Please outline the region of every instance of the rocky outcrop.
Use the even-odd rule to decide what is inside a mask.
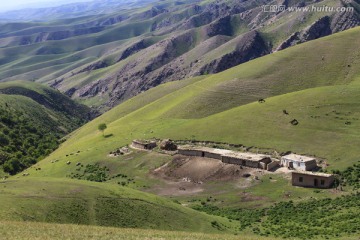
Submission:
[[[168,12],[168,10],[167,9],[163,9],[155,7],[152,7],[151,9],[140,14],[139,17],[144,19],[148,19],[156,16],[160,14]]]
[[[343,31],[360,25],[360,17],[357,11],[345,11],[343,12],[338,12],[331,16],[324,16],[314,23],[301,31],[293,33],[291,36],[282,43],[279,46],[276,50],[281,50],[297,44],[303,43],[312,40],[327,36],[334,33]]]
[[[351,11],[353,12],[340,12],[335,14],[331,22],[331,28],[334,33],[346,30],[360,25],[360,18],[359,14],[355,11]]]
[[[119,61],[125,59],[131,55],[147,47],[147,45],[144,40],[142,40],[140,41],[135,43],[129,47],[125,49],[118,60]]]
[[[93,97],[99,94],[101,90],[102,81],[97,81],[92,83],[91,83],[80,89],[77,92],[78,97]]]
[[[231,36],[233,33],[231,23],[231,16],[227,16],[222,18],[206,26],[205,30],[208,37],[212,37],[218,35],[224,35]]]
[[[175,26],[187,19],[191,18],[196,15],[201,14],[203,8],[200,6],[195,4],[188,7],[183,11],[179,13],[173,14],[164,18],[159,19],[159,20],[154,22],[152,26],[152,31],[154,31],[169,27],[170,26]]]
[[[91,71],[107,67],[109,66],[105,61],[101,60],[102,61],[98,61],[89,65],[82,69],[74,73],[74,74],[78,74],[79,73]]]
[[[241,13],[246,11],[246,1],[241,0],[239,1],[232,1],[226,2],[216,1],[196,9],[198,13],[185,21],[180,25],[179,29],[185,30],[206,25],[218,20],[224,18],[223,21],[228,19],[225,17]],[[215,28],[220,27],[215,25],[218,23],[213,23]],[[224,24],[220,22],[220,25]]]
[[[333,32],[332,31],[330,25],[330,16],[326,16],[321,18],[310,26],[299,32],[296,32],[293,34],[286,40],[282,43],[280,45],[276,50],[282,50],[291,46],[312,40],[329,35]]]
[[[215,73],[220,72],[237,65],[267,54],[270,52],[264,41],[260,35],[257,31],[253,31],[246,34],[242,37],[235,50],[231,52],[226,54],[219,58],[214,60],[200,69],[200,74],[204,74]]]

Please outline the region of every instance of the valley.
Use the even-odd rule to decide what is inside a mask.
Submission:
[[[0,238],[15,239],[225,239],[357,239],[359,234],[360,140],[360,41],[360,1],[345,2],[336,0],[302,1],[243,0],[239,1],[167,0],[155,1],[107,0],[70,4],[40,9],[19,10],[0,14]],[[290,12],[267,12],[262,9],[266,5],[279,4],[286,7],[320,6],[353,7],[352,12]],[[286,163],[284,156],[300,159],[298,165]],[[300,174],[311,174],[309,179],[303,175],[293,175],[295,169]],[[331,176],[331,185],[324,181],[325,176]],[[306,187],[305,181],[312,181],[311,187]]]
[[[91,14],[93,10],[78,12],[81,17],[64,19],[53,13],[56,20],[52,20],[50,25],[45,22],[27,22],[20,24],[5,22],[0,26],[3,30],[0,34],[0,81],[8,81],[24,79],[47,84],[99,111],[104,112],[124,101],[162,83],[192,77],[220,72],[253,59],[305,42],[345,30],[359,25],[358,2],[354,1],[353,5],[356,11],[343,13],[323,12],[290,12],[274,13],[262,11],[262,5],[276,4],[276,1],[216,1],[212,2],[190,0],[176,3],[171,1],[135,3],[133,7],[126,7],[114,2],[98,6],[109,14]],[[313,5],[340,6],[338,0],[325,0]],[[284,1],[285,6],[298,6],[292,1]],[[303,1],[305,5],[311,5],[313,1]],[[87,5],[90,10],[93,5]]]

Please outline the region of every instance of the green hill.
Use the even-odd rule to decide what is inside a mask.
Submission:
[[[14,174],[30,166],[50,153],[58,147],[60,139],[90,119],[90,112],[88,108],[77,103],[57,91],[39,84],[28,82],[14,81],[16,82],[0,83],[0,116],[1,120],[0,129],[0,141],[1,148],[0,152],[1,164],[7,173]]]
[[[127,3],[127,8],[111,7],[114,2],[109,1],[107,9],[112,8],[111,12],[105,11],[100,13],[75,17],[70,11],[66,17],[66,12],[56,13],[56,9],[45,9],[34,15],[53,13],[54,21],[37,22],[1,23],[0,38],[0,81],[25,80],[34,81],[51,85],[67,95],[103,112],[138,94],[162,83],[212,73],[217,73],[248,61],[287,47],[319,38],[360,25],[360,17],[357,0],[347,4],[338,0],[302,1],[304,6],[353,6],[355,10],[347,13],[306,11],[292,12],[285,11],[279,14],[262,11],[262,6],[270,2],[265,0],[253,1],[224,0],[216,1],[153,1]],[[101,9],[108,3],[87,4],[74,10],[97,6]],[[297,1],[287,1],[283,3],[289,7],[297,5]]]
[[[216,234],[172,231],[147,230],[141,229],[131,229],[103,227],[71,225],[65,224],[56,224],[25,222],[12,222],[2,221],[0,224],[0,231],[3,237],[10,240],[35,239],[53,240],[72,239],[86,240],[93,239],[105,239],[109,240],[126,239],[140,240],[145,239],[160,239],[183,240],[187,239],[202,240],[214,240],[221,239],[228,240],[239,239],[239,236],[236,236],[228,234]],[[262,240],[260,239],[272,240],[278,238],[262,237],[251,235],[245,235],[241,234],[241,240]]]
[[[94,179],[91,174],[107,176],[98,180],[134,188],[154,192],[154,187],[165,187],[166,183],[153,177],[149,172],[171,161],[172,156],[138,151],[116,158],[109,156],[109,152],[129,144],[132,139],[168,138],[182,140],[214,141],[244,145],[254,151],[262,151],[267,153],[292,151],[300,154],[311,155],[323,160],[327,171],[338,169],[343,170],[358,163],[358,154],[360,119],[358,101],[360,94],[358,69],[354,67],[358,61],[356,54],[359,44],[354,40],[360,36],[359,28],[304,44],[254,60],[221,73],[164,84],[143,93],[121,104],[72,133],[60,147],[48,157],[27,171],[32,176],[40,179],[44,177]],[[351,189],[347,187],[345,192],[329,190],[314,191],[313,189],[293,187],[284,175],[264,174],[259,181],[246,188],[239,187],[242,180],[232,182],[214,181],[204,184],[203,191],[174,197],[182,203],[193,207],[203,203],[207,206],[215,206],[221,209],[257,209],[272,206],[276,203],[290,200],[299,204],[294,211],[309,203],[320,215],[322,207],[312,203],[313,199],[333,198],[347,194]],[[261,219],[261,224],[253,223],[245,231],[267,235],[279,234],[278,230],[272,227],[275,223],[266,215]],[[326,233],[321,231],[322,237],[349,234],[344,226],[338,226],[334,231]],[[307,230],[301,231],[300,235],[308,237],[317,229],[310,226]],[[106,123],[105,138],[97,128],[100,123]],[[334,212],[322,216],[325,220],[340,217]],[[287,216],[290,223],[299,224],[292,217],[291,211]],[[343,215],[350,216],[353,211],[344,210]],[[341,201],[345,210],[348,200],[333,200]],[[303,219],[302,211],[298,210],[298,217]],[[280,236],[293,236],[291,231]],[[290,124],[293,119],[298,121],[298,125]],[[257,101],[261,98],[265,98],[264,104]],[[227,216],[225,212],[220,211],[220,216]],[[344,40],[349,44],[343,47]],[[23,180],[28,177],[17,176]],[[274,208],[274,212],[283,210]],[[210,209],[209,213],[217,214]]]
[[[64,223],[132,228],[154,229],[201,232],[212,233],[230,233],[234,231],[234,225],[224,218],[211,216],[182,206],[170,200],[150,194],[111,184],[98,183],[94,183],[86,181],[78,181],[62,179],[42,178],[28,178],[26,179],[12,179],[1,182],[1,194],[0,201],[2,206],[0,209],[0,214],[2,221],[29,221],[59,223]]]
[[[296,152],[300,154],[309,154],[325,159],[331,169],[338,168],[342,169],[357,162],[357,150],[356,146],[360,139],[357,133],[359,128],[359,111],[357,101],[359,95],[358,78],[359,70],[354,67],[358,61],[356,53],[360,46],[356,40],[360,35],[359,28],[352,30],[276,53],[239,66],[218,74],[165,84],[150,90],[118,106],[74,132],[68,140],[56,151],[38,165],[48,169],[48,171],[33,173],[38,176],[49,175],[65,178],[71,169],[63,165],[55,165],[50,162],[57,159],[67,159],[66,155],[80,151],[82,154],[69,156],[71,160],[87,163],[103,162],[116,166],[112,159],[107,157],[108,153],[121,146],[128,144],[135,138],[163,138],[207,140],[241,144],[257,148]],[[103,138],[96,126],[102,122],[108,125],[107,133],[114,136],[109,138]],[[295,127],[289,123],[295,118],[301,123]],[[265,98],[266,102],[261,104],[256,101],[261,98]],[[289,115],[284,114],[282,110],[287,110]],[[345,48],[343,42],[348,42]]]
[[[253,151],[276,152],[292,151],[301,154],[311,155],[323,160],[327,171],[337,169],[341,170],[358,163],[358,146],[360,142],[360,108],[358,101],[360,94],[358,61],[360,27],[300,45],[262,57],[214,75],[207,75],[163,84],[128,100],[69,134],[67,139],[58,149],[23,173],[4,181],[0,196],[0,216],[5,221],[33,221],[174,230],[211,232],[236,232],[241,230],[263,236],[300,237],[306,238],[343,237],[353,237],[358,233],[357,220],[358,195],[350,195],[349,191],[321,190],[294,187],[281,175],[268,174],[262,175],[258,182],[245,189],[232,182],[211,182],[203,192],[196,192],[186,196],[175,197],[175,202],[147,193],[140,192],[132,188],[151,191],[153,186],[163,187],[164,182],[153,177],[149,172],[172,160],[171,156],[154,152],[134,151],[128,155],[117,157],[108,156],[110,152],[129,144],[133,139],[168,138],[179,140],[201,140],[242,144]],[[197,212],[181,205],[176,201],[209,213],[229,217],[231,221]],[[100,123],[106,123],[105,138],[98,128]],[[103,183],[75,180],[76,178],[103,181]],[[236,212],[227,213],[223,208],[237,208]],[[311,221],[303,229],[302,221]],[[242,215],[239,207],[249,210]],[[337,224],[343,217],[345,224]],[[297,119],[298,125],[290,124]],[[249,226],[239,229],[251,221]],[[259,99],[266,100],[262,104]]]

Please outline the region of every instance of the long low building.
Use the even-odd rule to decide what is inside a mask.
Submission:
[[[267,164],[271,163],[271,157],[267,155],[250,153],[236,152],[231,152],[233,153],[229,153],[222,156],[222,162],[227,163],[240,165],[255,168],[259,168],[267,170]]]
[[[216,159],[221,160],[223,155],[226,154],[233,152],[230,150],[223,149],[219,149],[204,147],[196,147],[188,145],[183,145],[185,146],[179,146],[178,149],[178,153],[182,155],[191,156],[203,157],[212,158]]]
[[[183,155],[190,156],[204,157],[216,159],[220,160],[225,163],[230,164],[234,164],[248,167],[265,169],[266,170],[270,170],[275,167],[279,166],[279,162],[272,159],[269,155],[250,153],[238,152],[230,150],[204,147],[192,146],[187,145],[185,146],[180,146],[178,149],[178,153]]]
[[[330,174],[314,172],[300,171],[296,171],[292,172],[292,185],[295,186],[309,187],[318,188],[331,188],[334,182],[334,175]]]

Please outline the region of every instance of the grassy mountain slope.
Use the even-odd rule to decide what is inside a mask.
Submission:
[[[360,46],[357,40],[360,36],[360,27],[328,37],[296,46],[246,63],[220,73],[163,84],[128,100],[70,134],[67,140],[55,152],[26,171],[24,175],[18,175],[4,181],[0,196],[0,217],[6,221],[30,220],[48,222],[85,224],[109,226],[151,228],[170,230],[217,232],[221,229],[231,231],[240,226],[223,219],[199,213],[168,200],[121,186],[121,178],[126,174],[125,184],[133,188],[146,189],[152,185],[163,183],[148,173],[171,160],[171,156],[138,151],[117,158],[109,156],[109,152],[130,143],[132,139],[140,138],[147,139],[154,137],[161,138],[206,140],[242,144],[255,150],[270,152],[274,150],[280,152],[291,151],[301,154],[312,155],[324,160],[329,169],[343,169],[358,162],[358,146],[360,142],[360,107],[358,103],[360,92],[359,71],[356,67],[360,58],[358,54]],[[232,199],[231,206],[259,207],[259,202],[266,201],[266,207],[285,198],[301,203],[294,206],[292,202],[282,203],[269,210],[270,214],[255,222],[248,231],[264,235],[278,235],[277,223],[281,222],[286,230],[288,224],[301,225],[301,219],[308,220],[302,210],[309,202],[317,214],[332,224],[342,217],[356,216],[357,212],[351,212],[358,204],[358,196],[351,196],[349,202],[344,198],[307,201],[311,198],[335,197],[348,194],[330,190],[316,191],[310,189],[293,187],[280,175],[263,175],[258,183],[246,189],[232,186],[231,196],[228,190],[230,182],[209,185],[223,192],[216,205],[226,198]],[[294,231],[283,231],[282,237],[292,237],[297,233],[308,237],[311,230],[333,238],[338,234],[353,236],[357,233],[356,222],[352,220],[351,229],[343,225],[334,225],[334,231],[325,232],[327,222],[317,231],[312,224],[298,232],[294,226]],[[69,179],[75,176],[85,177],[91,178],[108,174],[109,183],[94,183]],[[184,198],[190,206],[190,199],[196,204],[209,197],[209,192]],[[327,203],[340,201],[346,212],[339,213]],[[107,123],[106,138],[97,128],[100,123]],[[292,209],[297,215],[286,212],[286,219],[278,218],[279,213]],[[250,201],[243,199],[243,195],[255,197]],[[96,171],[96,176],[89,175],[89,168]],[[211,200],[202,204],[204,208],[212,204]],[[330,208],[325,216],[323,205]],[[290,123],[295,119],[300,123],[295,126]],[[257,102],[261,98],[265,99],[264,103]],[[212,213],[213,209],[201,209]],[[348,204],[353,204],[349,211]]]
[[[29,239],[60,240],[65,238],[68,239],[80,239],[78,240],[99,239],[113,240],[120,239],[131,239],[135,240],[148,239],[164,239],[179,240],[183,239],[206,240],[214,240],[221,239],[228,240],[239,239],[239,236],[236,236],[228,234],[207,234],[173,231],[164,231],[154,230],[114,228],[106,227],[85,226],[61,224],[56,224],[25,222],[8,222],[2,221],[0,224],[0,232],[5,238],[11,240]],[[276,238],[247,235],[242,234],[240,239],[247,240],[259,240],[263,239],[272,240]]]
[[[330,168],[343,168],[357,162],[357,151],[359,120],[357,101],[359,95],[358,70],[354,67],[359,60],[355,50],[360,47],[355,40],[360,34],[359,29],[352,30],[273,54],[236,67],[221,73],[202,78],[187,80],[165,84],[144,93],[122,104],[74,132],[67,142],[45,160],[38,164],[47,171],[39,172],[31,171],[35,176],[51,175],[61,177],[68,175],[76,167],[68,167],[62,164],[51,164],[54,159],[67,159],[66,155],[80,151],[82,154],[69,156],[71,160],[87,163],[102,162],[113,165],[117,165],[107,154],[117,148],[130,143],[131,139],[156,137],[163,138],[209,140],[243,144],[249,146],[314,155],[325,159]],[[109,138],[103,138],[96,126],[104,121],[108,126],[107,133],[114,136]],[[296,118],[300,124],[296,127],[289,123]],[[266,98],[266,102],[261,104],[256,101],[261,98]],[[287,110],[290,115],[284,115],[283,110]],[[343,48],[344,41],[350,43]]]
[[[211,73],[216,73],[276,50],[280,44],[284,48],[331,34],[356,26],[360,23],[358,10],[344,14],[324,12],[283,12],[278,14],[262,12],[261,5],[274,3],[277,1],[196,1],[190,0],[181,2],[165,1],[133,5],[114,13],[105,13],[70,19],[59,19],[44,23],[4,23],[0,35],[0,81],[9,81],[17,79],[36,81],[54,86],[69,96],[83,100],[85,104],[104,111],[127,99],[161,83]],[[336,6],[343,4],[336,0],[324,0],[319,2],[303,1],[305,5]],[[297,2],[287,0],[286,5],[295,6]]]
[[[209,233],[230,232],[234,230],[232,224],[227,220],[223,218],[210,216],[182,206],[170,200],[150,194],[137,191],[132,189],[111,184],[107,184],[93,183],[85,181],[76,181],[63,179],[59,180],[55,180],[50,178],[29,178],[20,180],[16,179],[7,180],[2,182],[0,201],[2,205],[0,212],[1,218],[5,221],[29,221],[63,223],[77,224],[150,229],[175,230],[205,232]]]
[[[7,83],[0,84],[0,130],[1,148],[0,152],[1,164],[6,172],[14,174],[35,163],[47,155],[58,147],[60,139],[90,119],[90,112],[88,108],[75,102],[57,91],[36,83],[16,81]]]

